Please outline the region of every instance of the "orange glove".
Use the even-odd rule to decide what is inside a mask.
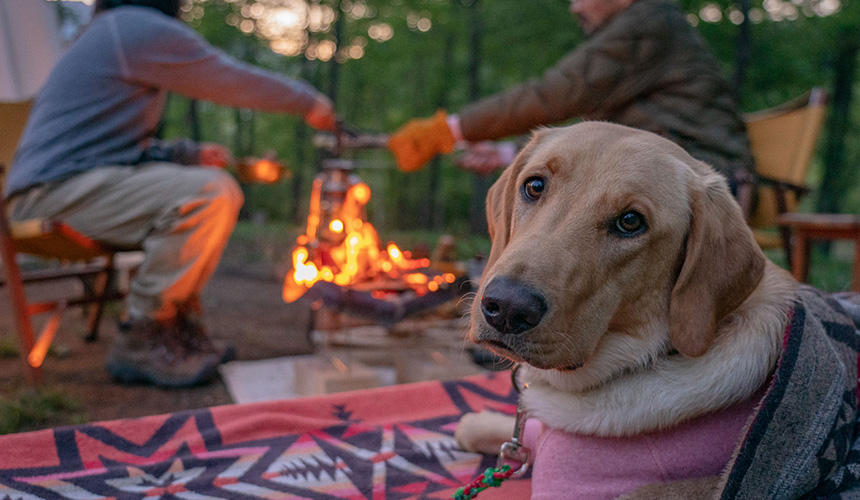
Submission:
[[[333,131],[335,129],[337,117],[334,111],[333,103],[326,96],[319,95],[312,108],[304,117],[305,122],[312,127],[317,130]]]
[[[440,110],[430,118],[411,120],[390,137],[387,145],[395,156],[399,168],[404,171],[411,172],[419,169],[437,154],[453,152],[455,139],[447,123],[445,111]]]

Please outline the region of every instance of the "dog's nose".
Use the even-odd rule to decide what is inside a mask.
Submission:
[[[502,334],[519,334],[529,330],[539,324],[547,310],[546,302],[543,296],[521,283],[507,277],[497,277],[490,282],[484,292],[481,302],[483,316],[490,325]]]

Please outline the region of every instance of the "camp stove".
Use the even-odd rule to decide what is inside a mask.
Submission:
[[[353,151],[386,147],[388,137],[384,135],[371,135],[348,132],[342,126],[333,134],[319,134],[314,139],[315,146],[327,152],[330,157],[322,161],[320,173],[313,180],[306,231],[297,237],[291,256],[291,267],[284,280],[283,299],[291,303],[302,297],[309,297],[317,307],[371,319],[382,324],[393,324],[413,314],[434,308],[457,297],[463,278],[456,272],[442,272],[434,268],[429,258],[413,258],[409,251],[402,250],[393,242],[382,245],[376,230],[367,218],[367,205],[371,198],[371,189],[356,173],[356,161],[346,156]]]

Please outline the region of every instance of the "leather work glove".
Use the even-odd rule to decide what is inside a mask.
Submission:
[[[223,168],[233,163],[234,159],[230,150],[226,147],[220,144],[211,142],[204,142],[199,144],[199,165],[219,167]]]
[[[304,117],[305,122],[316,130],[332,131],[335,129],[337,117],[335,113],[333,104],[329,98],[319,94],[313,106]]]
[[[387,145],[395,157],[399,168],[404,171],[411,172],[419,169],[437,154],[452,152],[456,141],[446,121],[447,116],[445,110],[438,110],[436,114],[429,118],[411,120],[390,137]]]

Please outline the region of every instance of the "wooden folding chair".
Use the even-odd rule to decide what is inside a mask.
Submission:
[[[827,93],[823,89],[814,88],[803,95],[776,107],[747,114],[745,120],[752,152],[756,165],[757,184],[755,188],[757,200],[748,220],[756,239],[762,248],[783,248],[790,266],[792,257],[790,229],[780,222],[779,215],[795,211],[800,196],[809,192],[806,182],[806,176],[824,118],[827,104]]]
[[[70,306],[89,306],[87,340],[96,340],[105,302],[121,298],[121,293],[111,290],[110,284],[114,274],[114,252],[81,234],[59,220],[39,219],[10,222],[5,201],[0,195],[0,253],[5,279],[0,278],[0,286],[5,285],[8,289],[15,315],[16,325],[21,347],[21,356],[32,384],[39,384],[42,380],[42,364],[57,331],[62,313]],[[0,192],[2,190],[5,173],[4,164],[11,162],[18,139],[23,129],[30,106],[29,102],[0,103],[0,129],[4,130],[0,138]],[[24,284],[51,282],[70,279],[79,280],[83,286],[83,293],[37,302],[29,302]],[[40,263],[39,269],[22,272],[17,257],[22,254],[28,254],[48,259]],[[37,337],[34,333],[33,316],[44,313],[51,313]]]

